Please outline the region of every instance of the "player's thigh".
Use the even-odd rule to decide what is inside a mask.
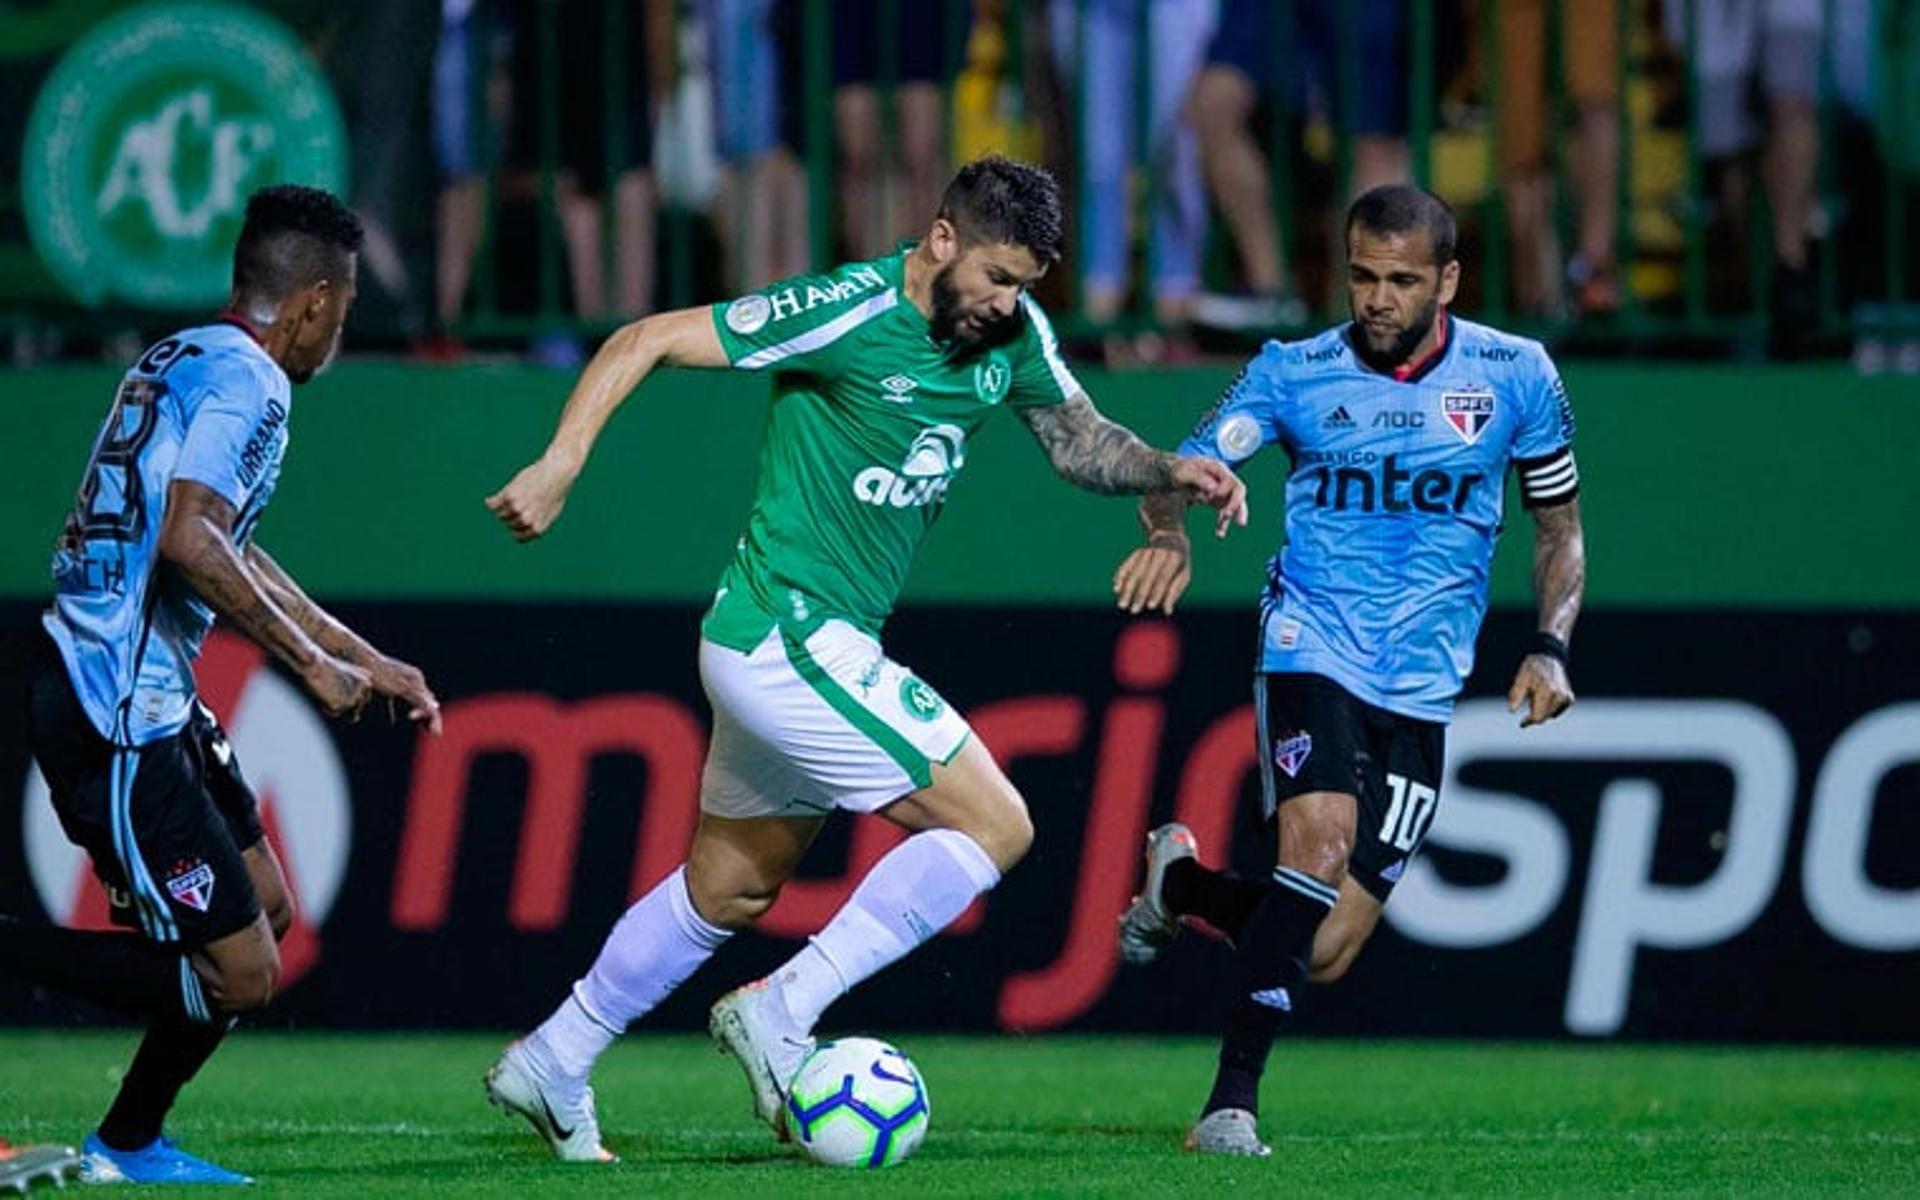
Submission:
[[[1346,974],[1376,928],[1384,906],[1382,901],[1370,893],[1350,875],[1342,881],[1337,902],[1316,932],[1312,949],[1310,981],[1314,983],[1332,983]]]
[[[702,918],[723,928],[742,928],[758,918],[774,901],[823,824],[824,816],[766,816],[734,819],[702,813],[688,855],[686,884],[693,905]]]
[[[1440,807],[1444,759],[1444,726],[1374,710],[1369,713],[1369,748],[1350,869],[1358,884],[1384,903],[1425,840]]]
[[[1254,695],[1263,814],[1276,822],[1278,862],[1331,882],[1342,876],[1354,841],[1364,779],[1365,731],[1360,705],[1343,689],[1323,676],[1301,673],[1262,673],[1255,676]]]
[[[1034,829],[1024,800],[979,738],[970,738],[949,763],[934,765],[932,783],[882,809],[881,814],[907,830],[951,829],[965,834],[982,847],[1003,873],[1017,863],[1031,845]]]
[[[263,836],[241,852],[248,875],[270,929],[276,939],[284,938],[294,919],[294,901],[278,856],[270,841]]]

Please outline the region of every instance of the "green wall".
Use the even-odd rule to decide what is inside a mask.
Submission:
[[[767,381],[736,373],[670,373],[646,385],[613,424],[558,526],[538,544],[514,545],[480,502],[543,445],[571,377],[529,368],[429,368],[350,363],[297,392],[288,467],[258,537],[319,596],[698,599],[707,595],[746,516]],[[1572,364],[1566,372],[1581,424],[1579,447],[1590,556],[1590,605],[1910,606],[1920,603],[1920,382],[1858,378],[1841,366],[1777,368]],[[913,575],[908,600],[1106,604],[1112,567],[1135,541],[1132,501],[1088,496],[1056,482],[1017,420],[1008,417],[969,447],[968,465]],[[103,367],[0,371],[7,443],[0,450],[0,596],[43,593],[46,558],[117,374]],[[1283,455],[1273,450],[1248,466],[1253,524],[1199,550],[1194,601],[1238,606],[1252,600],[1277,537]],[[1231,376],[1225,368],[1160,373],[1082,374],[1097,403],[1156,443],[1172,444]],[[1495,569],[1496,602],[1527,604],[1528,522],[1513,504],[1514,523]]]

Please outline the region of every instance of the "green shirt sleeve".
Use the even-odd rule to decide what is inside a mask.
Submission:
[[[749,370],[775,369],[820,372],[832,370],[844,348],[847,334],[900,302],[899,291],[873,263],[853,263],[823,275],[797,276],[711,307],[715,329],[731,366]]]
[[[1025,328],[1015,346],[1008,403],[1017,408],[1057,405],[1084,390],[1066,365],[1050,322],[1037,302],[1023,293],[1020,302],[1026,314]]]

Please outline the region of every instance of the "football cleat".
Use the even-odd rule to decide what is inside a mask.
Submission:
[[[1271,1148],[1258,1139],[1256,1115],[1244,1109],[1226,1108],[1207,1113],[1195,1124],[1185,1140],[1185,1148],[1196,1153],[1263,1158],[1271,1156]]]
[[[77,1175],[80,1164],[80,1155],[70,1147],[54,1145],[34,1145],[17,1147],[0,1138],[0,1190],[11,1190],[22,1195],[37,1183],[48,1183],[62,1188],[69,1177]]]
[[[610,1163],[618,1159],[602,1145],[592,1087],[582,1086],[570,1096],[557,1082],[558,1071],[542,1061],[542,1055],[524,1038],[511,1043],[483,1078],[488,1101],[507,1113],[522,1116],[546,1142],[555,1157],[565,1162]]]
[[[1121,960],[1131,965],[1143,965],[1154,960],[1162,949],[1173,941],[1181,929],[1180,917],[1167,907],[1163,893],[1165,872],[1173,862],[1196,857],[1197,843],[1190,829],[1182,823],[1173,822],[1153,830],[1147,837],[1145,876],[1141,891],[1120,918],[1117,936]]]
[[[251,1185],[253,1178],[220,1167],[186,1152],[163,1135],[138,1150],[118,1150],[107,1146],[94,1131],[83,1142],[79,1178],[89,1184]]]
[[[756,1117],[767,1124],[781,1141],[789,1140],[786,1105],[789,1083],[818,1044],[812,1036],[796,1036],[783,1011],[772,1011],[782,1002],[764,978],[736,989],[718,1000],[710,1011],[710,1032],[721,1051],[732,1055],[740,1064],[751,1089]]]

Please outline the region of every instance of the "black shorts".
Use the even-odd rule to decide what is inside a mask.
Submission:
[[[1327,678],[1305,673],[1256,674],[1255,695],[1264,815],[1271,821],[1280,803],[1303,793],[1329,790],[1357,797],[1357,824],[1348,870],[1355,881],[1384,903],[1424,839],[1437,811],[1444,758],[1445,725],[1395,714],[1360,700]]]
[[[242,855],[264,837],[256,800],[221,729],[202,704],[179,733],[135,748],[117,747],[100,736],[79,703],[58,650],[47,640],[33,672],[28,723],[31,748],[50,789],[53,806],[69,839],[89,853],[95,872],[107,889],[114,923],[140,930],[155,941],[197,947],[246,928],[262,910]]]

